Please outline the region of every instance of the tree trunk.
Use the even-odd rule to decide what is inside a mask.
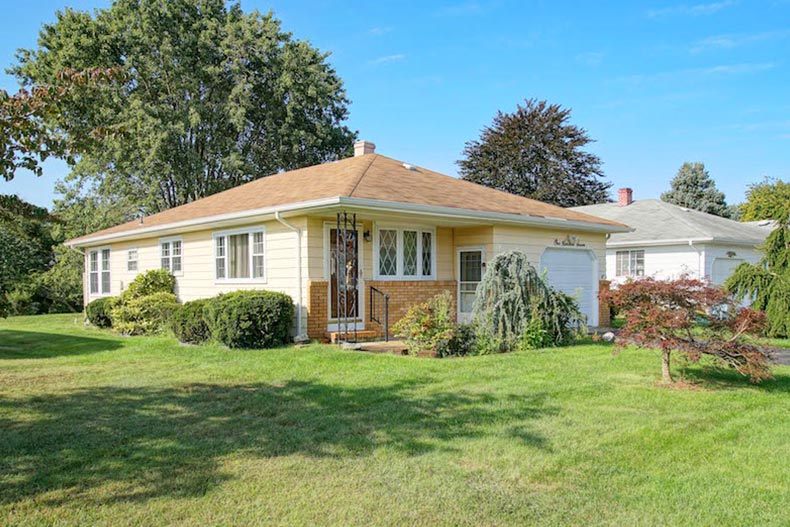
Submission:
[[[670,358],[671,350],[663,350],[662,355],[662,382],[665,384],[671,384],[674,382],[671,373],[670,367],[671,363]]]

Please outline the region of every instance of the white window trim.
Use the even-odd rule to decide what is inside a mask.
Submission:
[[[126,254],[126,271],[129,273],[139,274],[140,270],[139,255],[139,247],[132,247],[127,249]],[[137,269],[133,270],[129,270],[129,263],[133,261],[138,265],[136,265]],[[130,259],[130,255],[133,250],[137,256],[134,260]],[[183,256],[182,261],[183,263]],[[183,247],[182,250],[183,253]]]
[[[161,261],[163,257],[162,252],[162,245],[166,243],[170,244],[169,247],[170,253],[169,257],[170,261],[169,270],[172,275],[179,277],[184,275],[184,264],[185,260],[184,255],[184,244],[181,236],[172,236],[174,237],[159,238],[159,264],[158,268],[162,270]],[[181,248],[181,270],[177,272],[172,272],[172,242],[176,241],[180,242]]]
[[[213,270],[215,284],[219,285],[224,284],[266,284],[268,273],[268,258],[269,250],[265,225],[250,227],[212,232],[212,236],[211,259]],[[229,246],[227,237],[233,235],[246,234],[249,236],[249,260],[250,278],[226,278],[229,273],[228,260],[228,252]],[[263,276],[259,278],[252,278],[253,270],[253,233],[262,233],[264,246],[263,258],[264,262],[263,269]],[[225,278],[218,278],[216,267],[216,238],[225,237]]]
[[[645,266],[646,254],[644,249],[619,249],[615,251],[615,277],[620,278],[637,278],[645,276]],[[642,258],[643,264],[642,275],[637,274],[635,269],[631,269],[631,257],[633,253],[638,253],[642,251]],[[628,257],[628,269],[626,273],[620,274],[618,272],[618,253],[627,253]]]
[[[375,223],[374,228],[373,253],[373,265],[374,279],[378,281],[435,281],[437,272],[437,240],[436,227],[416,224],[401,224]],[[395,275],[379,275],[379,256],[380,230],[397,230],[397,238],[396,248],[397,254]],[[417,275],[403,275],[404,266],[403,237],[403,231],[417,231]],[[427,232],[431,234],[431,275],[426,276],[422,274],[422,232]]]
[[[112,286],[112,250],[111,246],[103,246],[90,249],[86,252],[86,269],[88,278],[87,283],[89,297],[94,297],[94,298],[111,296]],[[97,253],[98,292],[94,293],[90,291],[90,277],[91,273],[90,266],[90,257],[92,253]],[[110,272],[110,282],[108,291],[102,291],[102,274],[104,271],[102,267],[102,252],[109,249],[110,253],[107,272]]]

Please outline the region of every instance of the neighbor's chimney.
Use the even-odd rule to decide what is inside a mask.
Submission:
[[[355,157],[367,154],[375,153],[375,149],[376,145],[369,141],[362,140],[354,142],[354,155]]]
[[[620,207],[624,207],[630,205],[633,201],[632,197],[633,193],[632,188],[621,188],[618,192],[618,203]]]

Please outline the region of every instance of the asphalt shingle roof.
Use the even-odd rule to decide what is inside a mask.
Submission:
[[[249,211],[337,197],[349,197],[478,211],[560,219],[617,227],[625,227],[616,222],[493,189],[438,173],[421,167],[407,165],[400,161],[378,154],[367,154],[337,161],[272,175],[144,218],[143,222],[136,220],[77,238],[67,243],[73,244],[95,237],[132,232],[136,230],[227,214]]]
[[[758,245],[764,241],[770,230],[758,223],[748,222],[744,223],[681,207],[654,199],[634,200],[630,205],[621,207],[618,203],[608,203],[576,207],[572,210],[605,218],[627,224],[636,230],[632,232],[622,233],[611,233],[609,242],[613,244],[638,243],[636,242],[705,241]]]

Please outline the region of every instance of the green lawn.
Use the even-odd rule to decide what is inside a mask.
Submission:
[[[0,320],[0,524],[23,525],[530,525],[787,525],[790,508],[790,367],[776,368],[777,379],[758,388],[728,373],[690,369],[684,373],[700,390],[658,388],[660,358],[652,352],[629,350],[615,357],[605,344],[465,359],[439,360],[373,355],[321,346],[263,351],[231,351],[212,346],[182,347],[170,338],[122,338],[75,323],[75,315]]]

